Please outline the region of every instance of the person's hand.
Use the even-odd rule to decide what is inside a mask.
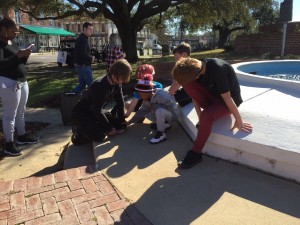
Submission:
[[[237,129],[247,133],[251,132],[253,128],[251,124],[242,122],[243,121],[238,121],[236,120],[232,128],[230,129],[232,130]]]
[[[120,129],[116,131],[117,133],[115,134],[121,134],[125,132],[125,129]]]
[[[20,50],[19,50],[17,54],[18,58],[24,58],[22,57],[27,58],[30,56],[30,55],[32,51],[31,49],[22,49]]]
[[[114,127],[108,134],[108,135],[113,136],[117,134],[117,131]]]

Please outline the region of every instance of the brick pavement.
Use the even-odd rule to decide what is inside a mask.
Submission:
[[[70,225],[81,224],[92,225],[92,224],[145,225],[151,225],[151,223],[142,216],[137,210],[107,179],[101,172],[89,173],[89,167],[83,166],[84,167],[75,168],[61,171],[41,177],[30,177],[18,180],[0,182],[0,225],[9,225],[22,224],[27,225],[54,224],[52,225],[66,224]]]

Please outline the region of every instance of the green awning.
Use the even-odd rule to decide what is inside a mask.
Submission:
[[[48,27],[33,26],[29,25],[18,25],[21,27],[34,33],[44,35],[51,35],[68,36],[76,36],[76,34],[65,30],[60,28]]]

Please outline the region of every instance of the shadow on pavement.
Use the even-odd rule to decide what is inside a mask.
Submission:
[[[187,141],[187,136],[183,137],[183,132],[176,124],[167,133],[167,140],[157,145],[152,145],[148,143],[151,134],[148,124],[137,124],[129,127],[127,132],[104,143],[100,143],[96,149],[97,160],[99,167],[119,190],[127,197],[132,200],[139,211],[150,221],[156,225],[163,225],[170,224],[174,225],[201,224],[222,224],[218,222],[228,220],[225,224],[299,224],[300,212],[300,185],[295,183],[265,174],[258,171],[206,156],[202,163],[189,170],[178,170],[174,161],[181,159],[192,145],[191,141]],[[170,155],[174,155],[175,159],[170,160]],[[126,218],[126,209],[123,216]],[[269,223],[262,222],[269,221]]]

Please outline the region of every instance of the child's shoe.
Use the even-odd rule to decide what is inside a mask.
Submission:
[[[150,138],[150,143],[155,144],[159,143],[165,140],[166,140],[166,134],[163,132],[157,131],[155,135],[151,140]]]

